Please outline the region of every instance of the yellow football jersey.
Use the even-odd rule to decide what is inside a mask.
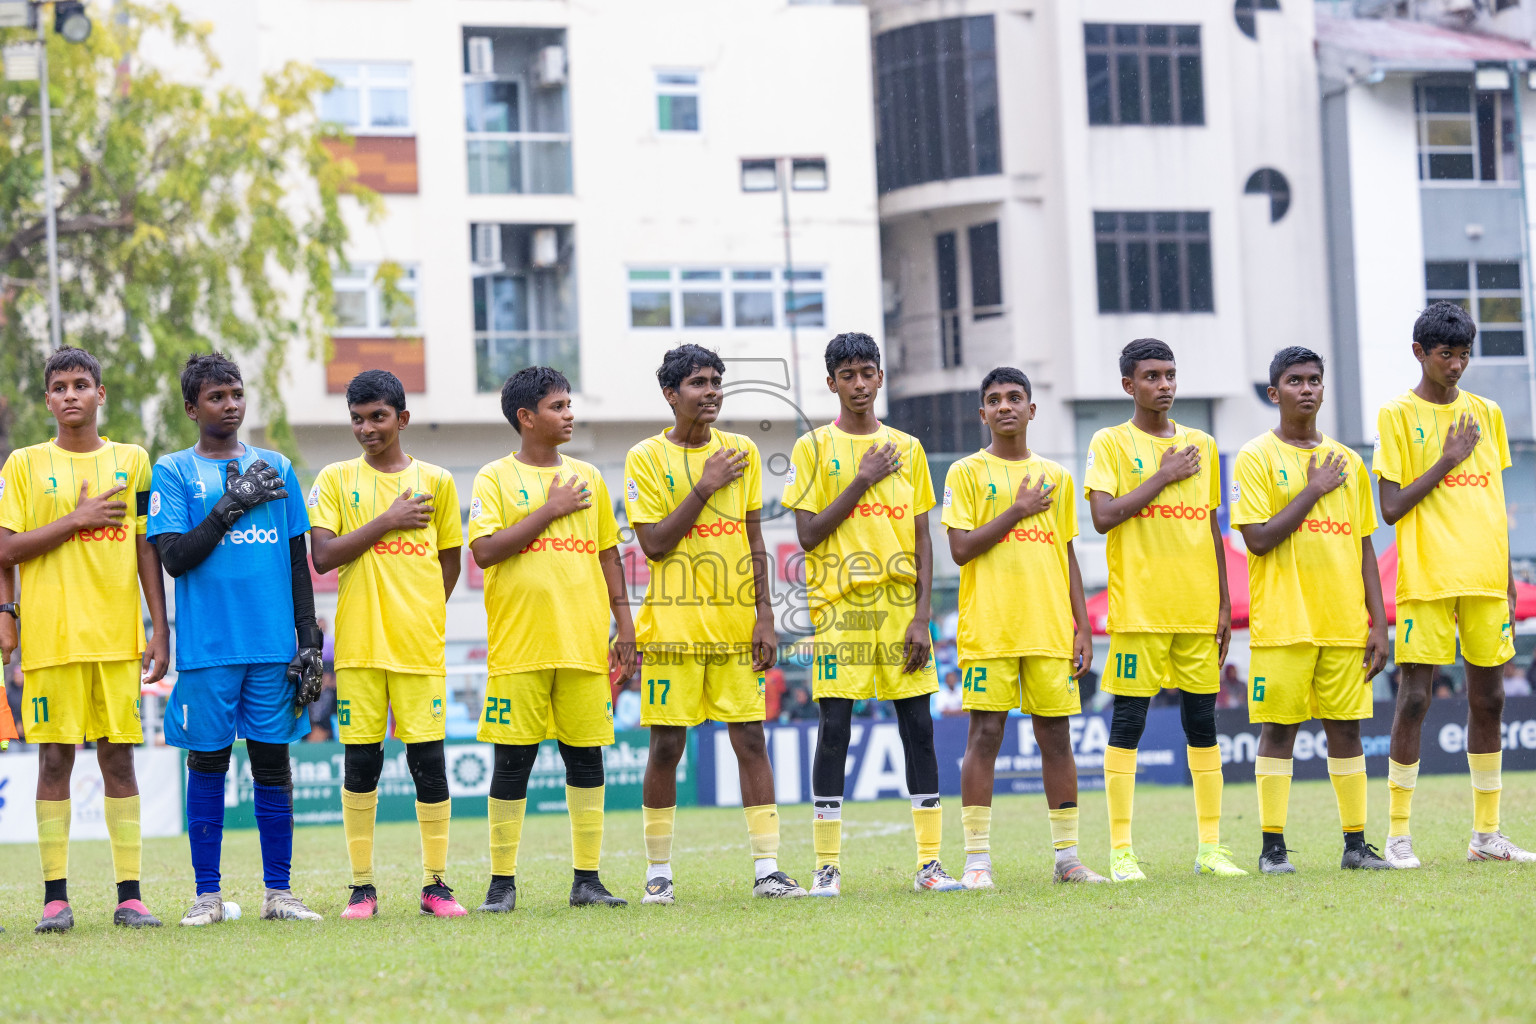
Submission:
[[[1268,431],[1243,446],[1235,461],[1231,514],[1233,526],[1263,523],[1280,513],[1306,485],[1308,462],[1315,456],[1319,461],[1330,453],[1343,453],[1348,461],[1344,484],[1322,496],[1295,532],[1266,555],[1248,554],[1251,642],[1253,646],[1315,645],[1322,647],[1364,647],[1369,627],[1361,565],[1363,543],[1377,527],[1369,477],[1358,454],[1326,436],[1315,449],[1297,448]]]
[[[971,531],[993,520],[1013,503],[1022,479],[1027,475],[1035,487],[1043,474],[1055,499],[1049,511],[1020,520],[993,548],[962,566],[959,602],[958,650],[962,662],[1030,656],[1071,657],[1074,625],[1070,600],[1068,545],[1078,533],[1074,482],[1065,467],[1034,454],[1022,462],[1004,460],[982,450],[953,464],[947,474],[943,496],[943,525]]]
[[[1396,524],[1399,559],[1397,601],[1421,601],[1460,596],[1506,596],[1509,579],[1508,522],[1502,473],[1512,465],[1504,419],[1497,403],[1462,390],[1450,405],[1435,405],[1408,391],[1380,409],[1372,469],[1378,476],[1405,486],[1420,478],[1441,457],[1446,433],[1461,415],[1470,415],[1480,428],[1482,437],[1471,455],[1440,482]]]
[[[1109,576],[1108,632],[1215,633],[1219,608],[1219,581],[1210,521],[1221,500],[1219,460],[1214,440],[1204,432],[1173,423],[1174,435],[1168,438],[1153,437],[1128,422],[1096,432],[1090,444],[1083,492],[1099,491],[1117,498],[1136,489],[1157,470],[1166,451],[1194,444],[1201,452],[1201,471],[1162,490],[1142,512],[1108,532],[1106,548]]]
[[[467,543],[516,523],[546,502],[550,485],[557,475],[566,483],[573,474],[586,482],[591,494],[591,507],[555,520],[523,550],[484,570],[484,599],[488,617],[488,673],[492,676],[564,667],[606,673],[610,615],[608,592],[599,561],[599,552],[618,546],[618,529],[609,493],[598,470],[591,465],[562,455],[559,467],[535,467],[518,462],[514,453],[484,467],[476,477],[469,515]]]
[[[649,561],[650,575],[646,596],[635,621],[638,645],[728,644],[735,650],[749,650],[756,617],[756,594],[745,522],[747,512],[761,509],[761,456],[753,442],[744,436],[713,429],[705,445],[687,449],[668,440],[664,432],[643,440],[628,452],[625,464],[626,508],[630,524],[658,524],[690,494],[708,458],[723,447],[746,452],[748,459],[743,476],[713,494],[682,541],[661,562]]]
[[[152,467],[144,448],[104,440],[102,447],[88,454],[71,453],[51,441],[13,451],[0,472],[0,526],[17,533],[38,529],[72,512],[78,505],[82,483],[88,484],[91,497],[119,485],[126,488],[116,497],[127,505],[123,526],[79,531],[53,551],[20,564],[20,644],[24,671],[67,663],[123,661],[142,655],[145,645],[135,538],[146,533]]]
[[[311,526],[325,528],[340,536],[361,528],[384,512],[405,490],[430,495],[435,514],[429,527],[408,531],[392,531],[357,558],[341,567],[335,629],[335,663],[338,668],[368,668],[415,675],[441,675],[445,670],[445,598],[439,552],[464,545],[458,498],[453,478],[446,470],[415,460],[402,472],[387,474],[376,471],[362,457],[328,465],[319,473],[308,499]]]
[[[870,448],[895,443],[901,469],[867,489],[851,513],[817,549],[806,554],[805,571],[812,610],[834,603],[856,585],[862,588],[895,583],[902,592],[915,583],[915,517],[935,506],[930,472],[922,445],[912,436],[882,424],[873,435],[852,435],[831,424],[801,435],[794,446],[782,502],[785,507],[817,513],[829,506],[854,479],[861,459]]]

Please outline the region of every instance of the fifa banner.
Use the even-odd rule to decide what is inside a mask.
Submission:
[[[140,747],[135,750],[135,769],[141,796],[141,828],[143,837],[177,836],[183,833],[182,752],[168,747]],[[38,757],[36,749],[0,755],[0,842],[30,843],[37,841],[35,797],[38,775]],[[79,750],[76,755],[71,782],[71,839],[106,839],[103,782],[94,750]]]
[[[335,742],[297,743],[289,746],[293,768],[295,823],[301,825],[339,824],[342,819],[341,792],[344,774],[344,745]],[[445,761],[454,816],[485,817],[494,761],[494,746],[469,739],[445,741]],[[632,809],[641,807],[643,774],[647,762],[649,737],[646,729],[617,732],[615,744],[604,749],[607,809]],[[394,738],[385,741],[383,771],[379,781],[378,821],[415,821],[415,786],[407,763],[405,745]],[[553,739],[542,744],[528,785],[528,812],[565,812],[565,767]],[[227,828],[254,828],[254,786],[244,745],[236,744],[225,788],[225,823]],[[688,806],[694,803],[693,743],[679,767],[678,804]]]
[[[853,720],[845,788],[846,799],[860,801],[910,796],[905,779],[905,758],[895,718]],[[778,804],[808,803],[811,797],[811,767],[818,730],[817,722],[812,721],[766,726],[767,749],[773,764]],[[1165,784],[1188,784],[1187,758],[1178,707],[1150,709],[1138,757],[1138,778],[1144,781]],[[705,726],[697,730],[697,796],[700,805],[741,806],[741,797],[737,762],[725,727]],[[1043,793],[1040,755],[1028,718],[1015,716],[1008,718],[996,766],[995,793]],[[1081,789],[1103,789],[1103,754],[1108,744],[1110,718],[1108,712],[1076,715],[1069,722]],[[934,738],[939,764],[939,788],[942,795],[960,794],[960,769],[968,733],[967,716],[934,719]]]
[[[1432,700],[1423,727],[1419,768],[1421,774],[1466,774],[1466,744],[1467,700],[1460,698]],[[1504,770],[1536,770],[1536,697],[1507,697],[1501,726]],[[1218,738],[1226,780],[1251,782],[1260,726],[1248,723],[1245,709],[1218,711]],[[1374,777],[1386,778],[1394,707],[1393,702],[1376,702],[1372,719],[1361,721],[1362,748],[1367,760],[1367,772]],[[1297,734],[1294,750],[1294,776],[1299,779],[1327,779],[1327,740],[1321,722],[1313,720],[1303,724]]]

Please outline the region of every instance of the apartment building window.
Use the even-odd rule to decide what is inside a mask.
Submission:
[[[1432,261],[1426,263],[1426,298],[1430,301],[1449,300],[1460,305],[1471,313],[1478,326],[1474,355],[1485,357],[1520,357],[1524,355],[1525,341],[1521,268],[1519,261]]]
[[[827,161],[822,158],[796,158],[791,161],[791,188],[797,191],[823,191],[828,189]]]
[[[960,366],[963,356],[961,322],[959,307],[960,286],[959,281],[959,258],[956,232],[940,232],[935,238],[936,275],[938,288],[938,303],[940,327],[940,349],[941,365],[946,368]]]
[[[563,30],[465,29],[465,121],[468,191],[472,194],[568,194],[572,192],[571,139],[567,110],[567,70]]]
[[[336,81],[336,85],[320,98],[319,111],[322,119],[342,126],[353,134],[408,134],[412,131],[411,108],[411,65],[407,63],[320,62],[317,67]]]
[[[655,84],[657,103],[657,129],[662,132],[681,132],[696,133],[700,131],[700,75],[698,71],[688,70],[655,71]]]
[[[1084,36],[1090,125],[1204,125],[1201,41],[1200,26],[1193,25],[1084,24]]]
[[[999,229],[997,221],[970,226],[967,233],[971,278],[972,318],[978,320],[1003,315],[1003,295]]]
[[[764,329],[787,326],[816,327],[825,325],[824,271],[820,269],[716,268],[632,268],[628,273],[630,326],[637,329],[680,328],[685,330]]]
[[[1420,180],[1519,182],[1519,172],[1512,93],[1476,90],[1470,77],[1462,76],[1454,79],[1434,78],[1419,81],[1415,93],[1418,122],[1419,174]]]
[[[1099,308],[1100,313],[1192,313],[1213,311],[1212,260],[1208,212],[1094,212]]]
[[[470,245],[472,265],[471,294],[478,391],[496,392],[509,375],[526,366],[547,365],[560,369],[578,389],[580,385],[580,350],[577,318],[574,229],[568,225],[500,224],[471,224]]]
[[[416,265],[402,264],[394,287],[399,293],[392,303],[379,274],[379,264],[359,263],[334,270],[332,276],[337,335],[367,336],[400,333],[414,333],[419,324],[417,304],[418,279]]]
[[[877,161],[879,188],[881,192],[931,181],[1000,173],[999,116],[993,18],[986,15],[921,23],[879,34],[875,40],[878,128]]]
[[[742,159],[741,164],[741,187],[744,192],[759,192],[778,191],[778,161],[774,159]]]

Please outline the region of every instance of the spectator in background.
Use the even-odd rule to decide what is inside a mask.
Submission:
[[[1525,670],[1512,659],[1504,665],[1503,672],[1503,688],[1506,696],[1530,696],[1533,691]]]
[[[1246,706],[1246,688],[1236,664],[1229,663],[1224,666],[1216,706],[1223,709],[1241,708]]]
[[[789,720],[815,719],[819,717],[818,710],[806,685],[798,682],[788,690],[781,713]]]
[[[963,693],[960,686],[961,678],[958,669],[948,669],[943,674],[943,682],[939,690],[932,695],[930,712],[933,717],[957,717],[966,713],[963,708]]]
[[[311,728],[309,734],[303,738],[305,742],[321,742],[335,739],[332,720],[337,711],[337,699],[336,678],[333,670],[327,667],[322,676],[322,689],[320,697],[307,707]]]
[[[642,705],[639,675],[632,675],[625,681],[614,702],[614,718],[613,725],[616,730],[626,730],[638,728],[640,724]]]
[[[1441,699],[1452,698],[1456,696],[1454,685],[1451,679],[1442,673],[1437,673],[1433,682],[1432,695],[1434,699]]]
[[[779,720],[781,714],[783,698],[786,690],[785,677],[782,669],[776,666],[767,670],[764,676],[765,684],[765,722],[771,723]]]

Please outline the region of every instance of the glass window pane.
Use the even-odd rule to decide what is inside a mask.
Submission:
[[[1456,119],[1437,118],[1424,120],[1424,142],[1430,146],[1468,147],[1472,146],[1472,123],[1470,119]]]
[[[1121,219],[1123,230],[1129,233],[1145,233],[1149,226],[1149,219],[1147,213],[1139,213],[1127,212],[1122,215]]]
[[[1176,242],[1160,242],[1156,244],[1158,310],[1165,312],[1179,312],[1183,307],[1182,283],[1180,269],[1180,244]]]
[[[679,275],[681,280],[686,281],[718,281],[722,279],[722,272],[718,270],[682,270]]]
[[[631,327],[671,327],[671,292],[633,291],[630,293]]]
[[[415,295],[410,292],[403,292],[396,297],[394,303],[386,309],[382,290],[380,296],[381,319],[392,328],[399,330],[418,327]]]
[[[774,304],[772,292],[733,292],[733,302],[734,326],[738,328],[770,328],[774,326]]]
[[[515,132],[521,130],[518,102],[518,83],[505,81],[467,83],[465,87],[466,105],[466,130],[477,132]]]
[[[786,321],[802,327],[815,327],[824,326],[824,297],[822,291],[795,291],[792,298],[786,292],[785,301]]]
[[[1148,46],[1167,46],[1169,41],[1169,26],[1158,26],[1150,25],[1145,27],[1145,41]]]
[[[723,327],[723,295],[718,292],[682,292],[683,326],[689,328]]]
[[[1464,86],[1422,86],[1420,92],[1422,110],[1432,113],[1471,113],[1472,109],[1471,90]]]
[[[743,191],[777,191],[777,162],[772,160],[743,160],[741,164],[742,184]]]
[[[1107,45],[1109,41],[1109,26],[1104,24],[1084,24],[1084,43],[1091,46]]]
[[[1136,241],[1126,243],[1127,311],[1132,312],[1145,312],[1152,310],[1152,298],[1150,272],[1150,246],[1145,242]]]
[[[1512,330],[1490,330],[1479,333],[1480,354],[1487,357],[1502,356],[1522,356],[1524,352],[1524,331]]]
[[[389,83],[408,82],[410,77],[410,65],[403,63],[375,63],[366,66],[366,73],[370,82],[377,83],[385,82]]]
[[[995,222],[972,226],[968,230],[968,246],[971,270],[972,304],[975,308],[998,307],[1003,301],[1002,277],[1000,263],[1000,244],[999,225]]]
[[[1468,288],[1469,274],[1467,262],[1457,261],[1455,262],[1427,262],[1425,266],[1427,290],[1434,291],[1452,290],[1465,292]]]
[[[361,71],[360,65],[353,63],[329,62],[317,62],[317,68],[326,74],[336,79],[354,83],[360,77]]]
[[[369,326],[368,321],[367,304],[368,292],[361,290],[336,290],[334,294],[334,308],[338,328],[365,328]]]
[[[1086,59],[1089,123],[1096,125],[1111,124],[1113,120],[1112,114],[1109,57],[1105,54],[1087,54]]]
[[[698,97],[690,95],[658,95],[658,128],[662,131],[675,131],[694,132],[698,131]]]
[[[1118,90],[1118,122],[1122,124],[1139,124],[1143,122],[1142,109],[1140,60],[1137,54],[1120,53],[1116,57],[1116,71]]]
[[[1186,266],[1189,288],[1188,312],[1212,312],[1214,308],[1211,248],[1209,242],[1189,242],[1186,248]]]
[[[801,270],[786,271],[785,276],[786,280],[795,281],[821,281],[823,278],[823,271],[819,270]]]
[[[1184,231],[1194,233],[1209,233],[1209,214],[1204,212],[1188,212],[1183,215]]]
[[[376,128],[402,128],[409,126],[408,93],[405,89],[376,89],[370,90],[370,126]]]
[[[320,115],[323,120],[337,123],[349,127],[358,127],[360,117],[360,92],[355,88],[339,87],[325,94],[320,101]]]
[[[797,160],[792,161],[792,187],[796,190],[826,190],[828,186],[827,166],[824,160]]]
[[[1168,125],[1174,123],[1172,72],[1172,62],[1169,56],[1158,54],[1150,54],[1147,59],[1147,84],[1149,107],[1149,123],[1156,125]]]
[[[732,279],[736,281],[768,281],[772,280],[772,270],[761,269],[763,270],[736,270],[732,272]]]
[[[1179,213],[1163,212],[1152,214],[1154,230],[1158,232],[1178,232],[1180,219]]]
[[[1117,230],[1119,219],[1118,214],[1110,212],[1094,212],[1094,229],[1096,233],[1112,233]]]
[[[1185,125],[1204,125],[1202,66],[1201,56],[1180,56],[1176,61],[1179,98],[1179,123]]]
[[[1474,178],[1474,158],[1472,154],[1455,154],[1431,153],[1428,158],[1430,180],[1469,180]]]
[[[631,269],[628,275],[630,281],[667,281],[671,279],[671,271],[663,269]]]
[[[1520,297],[1478,297],[1478,321],[1485,323],[1522,323],[1521,311],[1522,303]]]
[[[1520,290],[1520,271],[1519,264],[1515,262],[1479,262],[1476,266],[1477,283],[1480,290]]]
[[[489,314],[486,294],[488,286],[486,278],[482,277],[473,279],[472,288],[474,331],[483,332],[488,330]]]
[[[657,71],[656,76],[657,85],[670,86],[687,86],[698,87],[698,72],[674,71]]]
[[[1139,41],[1139,32],[1140,26],[1132,24],[1121,24],[1112,26],[1115,44],[1125,46],[1135,46]]]
[[[1118,246],[1114,242],[1101,241],[1096,244],[1096,255],[1099,311],[1103,313],[1121,312],[1121,288],[1119,254]]]
[[[1182,46],[1198,46],[1200,42],[1200,28],[1197,24],[1190,26],[1178,26],[1175,30],[1175,42]]]
[[[490,279],[492,291],[491,320],[491,330],[497,332],[509,332],[525,331],[529,329],[525,279],[520,277],[496,276]]]

